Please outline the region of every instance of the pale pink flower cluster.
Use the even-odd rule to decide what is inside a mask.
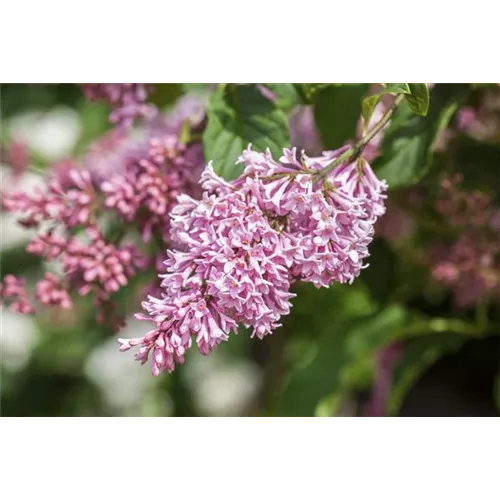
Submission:
[[[47,305],[60,307],[64,309],[68,309],[72,308],[73,304],[68,292],[59,278],[51,273],[46,272],[42,280],[37,282],[35,295],[38,301],[43,305]]]
[[[138,130],[113,130],[94,142],[81,160],[64,159],[52,166],[44,184],[31,192],[3,192],[1,201],[3,210],[19,213],[21,225],[38,230],[26,248],[28,252],[42,257],[47,261],[61,262],[64,275],[61,279],[48,274],[36,285],[35,296],[42,305],[53,305],[66,308],[71,306],[70,290],[82,295],[92,294],[95,301],[97,318],[109,320],[115,328],[123,320],[115,317],[116,304],[114,294],[127,285],[137,271],[151,268],[153,272],[164,272],[164,247],[171,247],[169,214],[181,192],[197,197],[202,193],[198,182],[204,163],[200,140],[192,140],[185,144],[180,141],[179,116],[190,120],[193,107],[183,104],[171,124],[166,117],[156,116],[154,121],[143,122]],[[149,291],[158,291],[160,280],[156,275],[154,281],[146,286]],[[125,237],[135,239],[137,243],[120,243]],[[28,307],[22,307],[18,310],[27,311]],[[193,118],[194,122],[200,121],[198,116]]]
[[[99,185],[104,181],[108,180],[115,174],[124,173],[131,165],[147,158],[151,147],[150,141],[155,140],[165,144],[170,143],[175,149],[176,162],[179,163],[181,155],[185,156],[187,162],[195,163],[195,165],[185,165],[186,169],[194,168],[195,172],[186,172],[186,176],[197,180],[204,164],[200,142],[192,141],[185,145],[179,142],[179,138],[183,131],[183,127],[188,127],[193,132],[198,132],[202,125],[206,104],[206,98],[187,94],[178,99],[173,109],[166,115],[157,115],[154,119],[145,121],[134,131],[119,129],[113,129],[90,145],[89,149],[82,161],[82,167],[89,171],[94,182]],[[166,166],[162,166],[163,171]]]
[[[208,94],[194,94],[190,93],[182,96],[177,100],[173,109],[169,112],[167,116],[163,117],[159,120],[153,122],[153,126],[164,133],[169,134],[179,134],[184,126],[188,125],[194,130],[198,130],[203,127],[208,99]]]
[[[497,237],[500,226],[500,210],[494,207],[491,196],[482,190],[468,191],[461,187],[462,175],[444,177],[441,183],[441,191],[436,203],[436,209],[446,220],[449,225],[460,231],[460,237],[450,245],[434,245],[430,250],[432,261],[432,276],[438,281],[449,287],[452,291],[455,303],[459,307],[466,307],[491,298],[497,298],[500,291],[500,242]]]
[[[15,312],[25,314],[32,314],[36,311],[30,302],[25,286],[25,281],[23,278],[19,278],[9,274],[4,277],[3,282],[0,281],[0,305],[3,307],[5,303],[9,303],[9,309]]]
[[[126,221],[135,221],[139,227],[144,241],[150,241],[152,234],[168,240],[170,230],[168,214],[175,204],[178,195],[184,192],[193,193],[198,190],[197,183],[201,170],[202,164],[201,160],[202,154],[200,144],[194,144],[188,147],[180,142],[176,135],[168,135],[160,138],[152,138],[149,143],[149,147],[144,156],[133,160],[120,172],[115,173],[107,180],[102,183],[101,188],[105,196],[105,206],[119,212]]]
[[[496,143],[500,133],[500,94],[499,90],[489,89],[482,93],[476,107],[468,106],[464,106],[459,109],[456,115],[456,125],[459,131],[469,136],[478,141]]]
[[[128,243],[118,247],[105,241],[99,230],[93,226],[85,230],[91,241],[84,242],[72,237],[55,235],[50,232],[38,235],[27,245],[27,252],[43,257],[49,262],[60,259],[67,279],[80,295],[86,295],[92,291],[98,291],[107,296],[117,291],[127,284],[129,278],[135,274],[136,270],[144,268],[146,261],[144,257],[137,249],[133,243]]]
[[[89,84],[81,84],[88,99],[93,100],[103,100],[107,102],[112,106],[113,110],[110,116],[110,121],[122,128],[130,128],[137,118],[152,118],[156,113],[156,108],[146,102],[148,95],[148,85],[137,83],[91,83]]]
[[[68,172],[66,181],[67,185],[63,186],[58,176],[53,176],[48,180],[46,190],[37,187],[33,195],[22,191],[3,196],[2,201],[3,208],[8,211],[22,213],[23,217],[19,222],[26,227],[36,227],[44,220],[56,220],[71,228],[77,225],[87,225],[92,219],[92,206],[95,201],[96,195],[88,172],[73,169]]]
[[[468,307],[476,305],[480,301],[493,299],[497,300],[500,292],[500,243],[490,238],[478,238],[470,234],[462,234],[455,243],[450,246],[443,246],[432,249],[430,254],[433,258],[432,271],[433,278],[450,288],[453,294],[454,301],[457,307]]]
[[[4,151],[2,151],[2,161],[12,168],[12,178],[15,183],[18,180],[28,168],[30,160],[29,150],[25,140],[13,138]]]
[[[140,157],[144,155],[147,149],[141,133],[138,138],[129,132],[113,129],[93,142],[89,147],[81,162],[81,167],[89,172],[93,181],[100,187],[101,183],[117,172],[121,172],[125,169],[128,162]]]
[[[373,224],[384,211],[386,184],[378,180],[364,158],[339,166],[326,176],[321,171],[338,156],[339,152],[328,152],[319,158],[297,157],[296,151],[286,149],[278,162],[273,159],[270,152],[257,153],[249,147],[237,161],[245,166],[243,174],[235,181],[226,182],[215,174],[210,163],[200,178],[204,191],[201,201],[182,194],[171,214],[171,236],[182,248],[168,251],[167,272],[163,277],[161,298],[151,297],[142,304],[148,315],[138,317],[153,322],[153,329],[143,338],[119,339],[121,351],[140,346],[136,358],[144,364],[151,356],[152,372],[156,375],[165,370],[172,371],[177,363],[181,363],[194,338],[201,353],[207,354],[241,324],[252,329],[253,334],[260,338],[277,328],[281,317],[290,312],[291,285],[295,280],[309,281],[318,286],[328,286],[334,282],[352,282],[364,266],[362,261],[369,255],[368,246],[373,236]]]

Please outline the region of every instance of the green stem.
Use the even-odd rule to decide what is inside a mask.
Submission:
[[[389,121],[393,113],[404,97],[403,95],[399,95],[395,100],[393,106],[385,112],[378,123],[376,124],[353,146],[320,171],[317,175],[318,178],[323,178],[335,168],[348,160],[356,159],[366,146],[384,127]]]
[[[373,126],[371,130],[366,133],[361,139],[338,157],[331,163],[315,174],[315,178],[319,180],[325,177],[335,168],[348,160],[353,160],[357,158],[366,146],[383,128],[389,121],[393,113],[404,97],[403,95],[398,95],[395,100],[393,107],[386,111],[378,123]],[[272,181],[284,177],[288,177],[305,173],[310,173],[312,172],[298,171],[294,173],[280,173],[265,177],[262,178],[263,181]]]
[[[475,314],[475,318],[478,328],[485,328],[488,323],[488,302],[484,299],[477,304]]]
[[[480,326],[457,319],[441,318],[433,318],[429,320],[418,321],[410,326],[402,329],[398,332],[394,334],[393,338],[407,338],[415,336],[419,336],[425,333],[431,334],[440,333],[453,333],[475,337],[481,337],[487,333],[490,325],[486,324]]]

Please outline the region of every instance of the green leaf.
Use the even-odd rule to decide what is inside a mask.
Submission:
[[[368,260],[369,267],[362,271],[359,279],[367,285],[373,299],[377,302],[383,304],[389,300],[396,288],[398,275],[398,257],[393,249],[381,238],[376,238],[370,245],[370,256]]]
[[[330,303],[335,303],[336,308],[330,308],[327,303],[317,307],[313,305],[308,306],[310,313],[309,327],[305,326],[294,317],[294,334],[300,334],[303,327],[307,333],[310,343],[306,346],[301,342],[301,357],[294,356],[293,367],[284,388],[279,405],[279,414],[290,416],[312,416],[323,398],[330,395],[335,401],[339,396],[369,388],[374,372],[374,357],[378,350],[384,347],[403,340],[412,345],[413,339],[432,338],[434,343],[440,345],[439,335],[448,340],[451,331],[452,345],[461,343],[454,338],[466,339],[485,333],[474,324],[451,318],[430,318],[416,314],[396,305],[385,306],[377,312],[367,314],[366,306],[358,312],[352,311],[345,315],[342,302],[334,301],[335,298],[355,298],[351,293],[341,291],[330,296]],[[330,309],[334,310],[340,316],[340,320],[330,313]],[[296,306],[305,307],[298,300]],[[327,315],[322,317],[319,311],[323,311]],[[404,381],[409,384],[411,380],[408,377]]]
[[[228,85],[218,89],[210,98],[207,112],[208,122],[203,138],[204,152],[207,161],[213,161],[215,171],[226,179],[232,179],[238,176],[242,171],[242,165],[235,165],[236,160],[243,150],[251,143],[255,150],[264,151],[268,148],[277,159],[281,156],[283,147],[289,146],[289,135],[286,115],[267,99],[261,93],[254,85]]]
[[[365,87],[366,89],[366,84],[361,82],[302,82],[295,85],[299,88],[301,93],[306,101],[307,104],[313,104],[316,98],[316,94],[321,90],[331,87]]]
[[[201,93],[203,94],[209,92],[211,83],[182,83],[182,88],[185,93]]]
[[[375,366],[375,351],[369,348],[364,355],[358,355],[354,356],[352,361],[346,365],[341,374],[341,385],[344,389],[345,393],[351,392],[350,393],[363,391],[367,388],[371,386],[374,374]]]
[[[406,99],[409,104],[411,109],[416,113],[423,116],[426,116],[429,108],[430,97],[428,88],[426,83],[410,83],[406,85],[408,85],[412,94],[406,95]]]
[[[363,317],[351,318],[329,328],[319,337],[316,352],[294,370],[282,394],[280,405],[280,413],[289,416],[312,416],[320,400],[330,394],[334,395],[342,389],[347,369],[351,363],[357,363],[371,353],[377,348],[385,344],[390,333],[396,329],[400,329],[407,316],[404,310],[398,307],[390,307],[379,313]]]
[[[276,105],[286,113],[290,112],[294,107],[303,103],[303,100],[298,88],[298,85],[290,83],[264,83],[262,85],[271,91],[276,98]]]
[[[14,274],[16,275],[29,273],[41,267],[42,265],[42,260],[40,257],[27,253],[24,248],[24,245],[22,245],[4,249],[0,254],[0,260],[2,264],[0,271],[0,281],[7,274]]]
[[[102,102],[98,101],[96,102],[82,101],[82,103],[78,110],[81,122],[82,128],[79,138],[73,149],[73,155],[78,156],[85,154],[90,144],[104,134],[110,129],[109,118],[109,106]]]
[[[341,86],[331,85],[318,91],[315,100],[314,112],[316,124],[323,143],[326,148],[338,148],[347,141],[354,138],[358,121],[361,113],[360,104],[362,98],[365,94],[368,86],[365,84],[358,84],[354,85],[343,85]]]
[[[495,88],[495,86],[498,86],[498,82],[470,82],[471,87],[474,89],[491,88]]]
[[[335,85],[330,83],[303,83],[305,84],[300,84],[300,88],[305,98],[309,104],[313,103],[315,99],[317,93],[322,89]]]
[[[392,384],[392,388],[388,404],[388,411],[390,415],[396,415],[400,410],[406,396],[413,386],[428,368],[436,362],[443,355],[457,351],[463,345],[467,338],[451,333],[442,333],[438,335],[431,335],[418,337],[405,342],[404,347],[404,354],[401,360],[397,364],[393,373]]]
[[[181,84],[171,83],[173,84],[158,84],[154,85],[154,89],[149,98],[149,101],[156,106],[161,109],[163,109],[173,104],[183,93],[183,88]]]
[[[362,114],[364,119],[365,129],[368,127],[370,120],[377,105],[380,101],[384,95],[390,94],[394,95],[403,94],[410,94],[410,89],[409,84],[405,83],[392,83],[387,85],[384,89],[377,93],[369,96],[363,99],[362,104]]]
[[[464,135],[462,135],[458,141],[454,144],[454,170],[462,174],[464,179],[463,184],[464,188],[471,190],[478,189],[488,191],[486,192],[494,191],[500,200],[499,166],[500,164],[500,141],[490,143],[480,142]],[[435,183],[438,184],[438,178]],[[481,168],[477,168],[480,164]]]
[[[416,183],[427,173],[432,164],[433,154],[438,137],[447,125],[460,104],[467,95],[468,85],[448,84],[438,84],[433,90],[433,95],[427,116],[416,116],[407,102],[402,102],[394,114],[390,124],[385,133],[382,156],[375,162],[374,166],[378,177],[387,181],[390,188],[406,186]]]

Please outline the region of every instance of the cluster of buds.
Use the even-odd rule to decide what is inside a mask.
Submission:
[[[131,83],[117,83],[97,84],[81,84],[88,99],[93,101],[97,100],[101,100],[105,101],[111,105],[113,110],[110,116],[110,121],[122,128],[130,128],[138,118],[153,118],[156,112],[156,108],[146,102],[148,97],[148,88],[145,84]]]
[[[61,277],[49,272],[35,285],[34,296],[42,306],[57,306],[67,310],[74,305],[70,292],[93,296],[98,320],[107,320],[115,331],[123,322],[123,316],[109,312],[118,310],[115,293],[130,284],[130,279],[148,269],[155,270],[153,283],[145,285],[149,291],[158,290],[159,280],[155,274],[163,270],[164,246],[170,246],[170,224],[169,213],[175,206],[177,197],[184,192],[196,197],[200,194],[198,180],[204,165],[201,143],[195,140],[184,143],[180,140],[181,128],[178,120],[189,119],[194,105],[190,102],[175,111],[174,118],[155,116],[154,120],[146,121],[134,132],[121,128],[110,132],[91,145],[86,155],[80,160],[68,159],[57,162],[49,169],[43,183],[31,192],[16,190],[14,186],[2,193],[2,209],[19,215],[19,224],[36,231],[26,247],[27,252],[41,257],[47,262],[57,262],[62,270]],[[29,294],[20,278],[7,277],[2,289],[2,296],[9,299],[11,309],[25,313],[33,313],[34,309],[28,298]],[[130,102],[127,92],[135,95],[141,103],[145,97],[140,85],[129,87],[125,84],[100,85],[107,92],[112,103]],[[90,91],[93,97],[100,95],[97,88]]]
[[[18,313],[27,314],[32,314],[36,311],[30,302],[25,286],[25,281],[23,278],[19,278],[9,274],[4,277],[3,282],[0,282],[0,305],[4,306],[4,305],[8,304],[10,310]]]

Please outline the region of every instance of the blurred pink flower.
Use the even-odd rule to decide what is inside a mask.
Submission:
[[[70,297],[66,289],[59,278],[50,273],[45,273],[44,278],[36,284],[36,298],[41,304],[46,305],[58,306],[64,309],[69,309],[73,305]]]
[[[126,129],[131,127],[137,118],[152,118],[156,113],[156,107],[146,103],[148,95],[148,86],[144,84],[134,83],[95,83],[93,84],[81,84],[88,99],[93,100],[103,100],[107,102],[112,106],[113,110],[110,116],[110,121],[122,128]]]
[[[461,234],[455,242],[448,246],[435,246],[430,249],[432,257],[432,276],[438,281],[451,288],[457,307],[467,307],[496,296],[500,293],[500,245],[497,228],[500,211],[493,206],[491,195],[482,191],[468,191],[461,188],[462,175],[444,177],[441,183],[441,190],[436,203],[436,209],[447,221],[451,226],[461,230]]]
[[[10,303],[9,307],[12,311],[24,314],[34,314],[35,310],[29,300],[27,292],[25,288],[25,280],[22,278],[18,278],[10,274],[9,274],[4,277],[3,282],[0,282],[0,304],[3,306],[6,302]]]

